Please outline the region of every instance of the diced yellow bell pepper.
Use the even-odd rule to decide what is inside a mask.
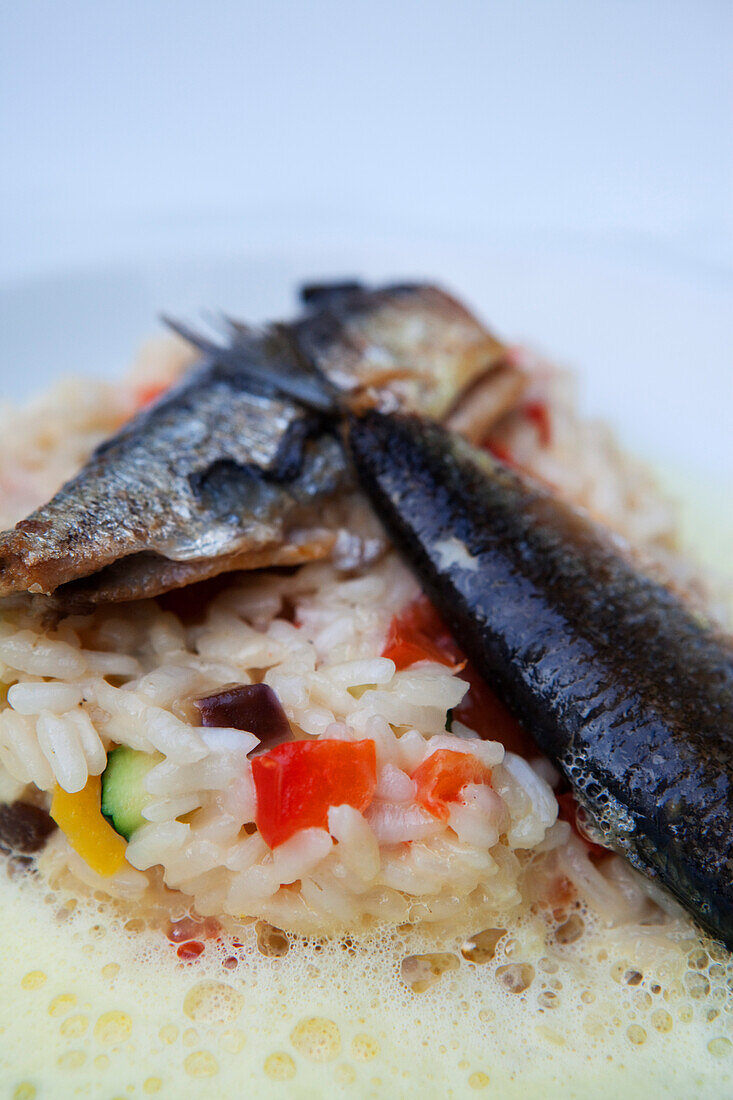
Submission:
[[[101,814],[101,777],[95,776],[89,778],[85,787],[77,793],[68,793],[57,785],[53,796],[50,814],[65,835],[70,845],[93,870],[102,876],[113,876],[125,863],[126,842],[112,827]]]

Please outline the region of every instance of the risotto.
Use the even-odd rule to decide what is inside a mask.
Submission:
[[[49,806],[53,791],[75,795],[104,772],[111,748],[124,745],[148,757],[142,818],[113,874],[103,856],[83,859],[89,822],[54,833],[40,858],[43,873],[55,878],[67,870],[90,888],[140,903],[165,891],[180,894],[202,915],[264,919],[283,929],[315,934],[389,923],[438,922],[472,913],[477,920],[521,910],[546,880],[561,877],[616,921],[647,913],[652,903],[616,857],[607,855],[600,867],[596,849],[578,835],[567,795],[557,803],[558,774],[524,739],[518,752],[504,715],[483,711],[459,653],[442,654],[428,643],[407,656],[388,640],[401,616],[420,605],[418,584],[392,551],[354,571],[319,562],[297,570],[235,574],[214,586],[49,621],[48,609],[27,596],[8,600],[0,635],[0,660],[8,699],[0,715],[0,750],[6,799],[26,797],[29,785],[39,803]],[[674,538],[673,515],[642,468],[621,455],[605,428],[577,420],[566,377],[524,355],[533,386],[524,408],[508,419],[496,446],[670,567]],[[266,748],[252,732],[218,726],[204,729],[195,703],[233,685],[263,684],[273,689],[298,744],[373,746],[366,792],[356,806],[348,782],[336,787],[315,819],[268,846],[257,810],[256,763]],[[19,518],[61,482],[103,435],[126,419],[140,399],[140,385],[134,381],[115,387],[66,387],[10,421],[3,445],[6,525]],[[186,360],[173,340],[144,351],[145,386],[167,385]],[[470,761],[460,799],[431,801],[428,786],[446,782]],[[352,777],[359,760],[352,752],[345,764]]]
[[[648,1078],[666,1095],[690,1095],[674,1066],[695,1067],[697,1095],[719,1095],[729,1050],[727,952],[699,935],[673,901],[604,847],[579,818],[569,788],[467,664],[357,493],[348,502],[356,543],[336,562],[229,575],[163,596],[63,615],[29,594],[6,599],[0,629],[0,672],[6,697],[0,714],[0,799],[27,807],[21,834],[0,817],[0,840],[12,854],[3,888],[17,917],[5,930],[6,978],[23,997],[1,1017],[9,1053],[0,1057],[17,1096],[33,1096],[38,1074],[26,1042],[31,1033],[58,1059],[43,1079],[58,1095],[77,1086],[171,1088],[180,1096],[240,1094],[244,1070],[260,1095],[322,1095],[351,1088],[355,1095],[439,1096],[496,1086],[503,1097],[537,1095],[644,1095]],[[523,351],[513,351],[530,387],[491,440],[496,451],[608,526],[699,606],[721,615],[722,600],[679,554],[674,512],[644,468],[620,452],[606,428],[579,418],[569,378]],[[129,379],[117,385],[69,382],[20,411],[6,409],[0,436],[0,522],[8,527],[52,494],[98,444],[189,365],[189,350],[178,340],[147,346]],[[137,786],[121,836],[99,812],[104,776],[120,751],[136,761]],[[244,699],[259,700],[246,729],[226,722]],[[264,705],[276,735],[255,731]],[[282,775],[301,797],[282,798]],[[62,826],[49,832],[47,810]]]

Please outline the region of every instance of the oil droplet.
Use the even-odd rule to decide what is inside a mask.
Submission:
[[[73,994],[62,994],[53,999],[50,1003],[48,1009],[48,1013],[53,1017],[58,1017],[67,1013],[77,1002],[77,997]]]
[[[527,963],[515,963],[499,967],[496,971],[496,975],[500,982],[510,993],[517,994],[524,992],[528,989],[535,977],[534,967]]]
[[[585,931],[585,924],[581,916],[577,914],[572,914],[565,922],[558,927],[555,933],[555,939],[558,944],[563,945],[568,945],[577,942],[583,935]]]
[[[244,1032],[238,1029],[228,1029],[222,1033],[220,1040],[220,1044],[222,1048],[229,1053],[236,1054],[240,1052],[246,1044],[246,1036]]]
[[[702,999],[708,995],[710,991],[710,984],[706,976],[694,970],[686,972],[685,981],[690,997],[694,999]]]
[[[175,1042],[178,1037],[179,1031],[178,1027],[176,1025],[168,1024],[161,1027],[159,1034],[159,1038],[165,1043],[169,1045]]]
[[[102,977],[110,981],[116,977],[120,970],[120,965],[116,963],[109,963],[102,968],[101,973]]]
[[[610,975],[614,981],[620,984],[624,981],[624,976],[628,969],[628,964],[624,961],[618,961],[610,967]]]
[[[714,1056],[721,1057],[729,1055],[733,1047],[733,1043],[728,1039],[724,1037],[717,1037],[710,1040],[707,1046],[708,1051]]]
[[[25,974],[21,980],[21,987],[26,990],[34,990],[39,988],[47,981],[47,976],[42,970],[34,970]],[[34,1086],[28,1086],[34,1088],[34,1095],[35,1091]]]
[[[218,1073],[218,1064],[210,1052],[202,1050],[191,1053],[187,1056],[184,1062],[184,1068],[189,1075],[196,1078],[200,1078],[213,1076]]]
[[[152,1095],[158,1093],[162,1087],[162,1082],[161,1078],[155,1076],[151,1076],[144,1081],[143,1086],[143,1092],[149,1095]]]
[[[107,1045],[120,1043],[128,1039],[132,1031],[132,1021],[128,1014],[118,1011],[111,1011],[100,1016],[94,1027],[94,1034],[97,1040]]]
[[[333,1021],[322,1017],[310,1017],[300,1021],[291,1033],[291,1041],[295,1049],[303,1056],[313,1061],[324,1062],[332,1060],[339,1054],[341,1047],[341,1039],[339,1029]]]
[[[663,1009],[658,1009],[651,1015],[651,1023],[657,1030],[663,1033],[671,1031],[673,1027],[673,1019],[669,1012]]]
[[[74,1050],[63,1053],[57,1060],[58,1068],[72,1070],[82,1067],[86,1059],[86,1055],[83,1051],[77,1050]]]
[[[296,1068],[295,1063],[291,1056],[284,1052],[275,1052],[267,1057],[264,1064],[264,1071],[267,1076],[276,1081],[284,1081],[292,1079],[296,1073]]]
[[[244,1005],[244,996],[228,984],[213,981],[203,981],[194,986],[186,995],[183,1004],[185,1014],[193,1021],[210,1024],[221,1024],[233,1021],[240,1013]]]
[[[337,1083],[346,1085],[351,1084],[356,1080],[356,1072],[352,1066],[347,1063],[341,1063],[336,1067],[334,1076]]]
[[[636,1024],[632,1024],[627,1029],[626,1034],[631,1043],[635,1045],[641,1045],[647,1040],[647,1034],[644,1028]]]
[[[699,948],[692,951],[688,957],[688,962],[690,967],[699,970],[705,969],[708,965],[709,959],[707,952],[701,948]]]
[[[496,947],[500,939],[505,935],[507,930],[503,928],[490,928],[477,933],[464,942],[461,948],[461,953],[466,960],[478,964],[486,963],[494,958]]]
[[[35,1086],[29,1082],[21,1082],[16,1087],[13,1093],[13,1100],[34,1100],[37,1094]]]
[[[177,951],[178,957],[185,961],[189,962],[199,957],[205,951],[205,944],[199,941],[192,941],[181,944]]]
[[[94,1058],[94,1065],[97,1069],[102,1070],[107,1069],[110,1063],[109,1057],[105,1054],[101,1054]]]
[[[444,973],[459,968],[460,964],[458,957],[451,953],[429,953],[407,956],[401,963],[401,976],[403,981],[412,988],[414,993],[423,993],[439,980]]]
[[[489,1079],[488,1075],[480,1071],[472,1073],[467,1082],[471,1088],[477,1090],[482,1089],[487,1087],[489,1083]]]
[[[60,1027],[60,1034],[66,1038],[75,1038],[84,1034],[87,1029],[89,1022],[88,1018],[83,1015],[75,1015],[69,1017],[63,1021]]]
[[[376,1057],[379,1051],[379,1045],[376,1039],[366,1033],[356,1034],[351,1043],[351,1053],[354,1060],[361,1062],[366,1062]]]
[[[198,1040],[198,1033],[194,1028],[189,1028],[183,1033],[182,1040],[184,1044],[189,1047],[195,1045]]]
[[[256,922],[257,945],[258,951],[268,957],[282,957],[288,953],[290,943],[287,934],[280,929],[264,921]]]

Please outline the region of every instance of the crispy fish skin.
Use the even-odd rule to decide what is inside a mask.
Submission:
[[[23,589],[45,593],[131,556],[138,571],[142,554],[156,555],[165,561],[190,564],[184,583],[208,574],[192,564],[237,557],[245,567],[247,554],[280,549],[290,526],[299,523],[311,504],[345,486],[350,481],[337,444],[319,425],[318,418],[289,402],[251,393],[235,367],[214,361],[200,365],[163,401],[137,417],[116,436],[99,447],[79,475],[66,484],[53,499],[2,537],[0,595]],[[160,589],[153,570],[139,595]]]
[[[353,284],[306,290],[306,314],[292,325],[273,325],[260,333],[232,324],[232,345],[215,350],[175,388],[96,450],[84,468],[45,505],[0,537],[0,597],[19,591],[53,593],[64,607],[149,596],[229,570],[290,564],[328,555],[336,532],[324,530],[319,513],[324,503],[354,488],[341,447],[321,417],[259,384],[270,369],[315,392],[321,387],[363,392],[367,400],[432,416],[446,413],[463,387],[502,360],[504,349],[462,306],[436,287],[418,285],[368,290]]]
[[[376,411],[348,420],[348,444],[361,484],[391,536],[406,556],[461,645],[551,759],[561,768],[607,843],[648,876],[665,885],[708,931],[733,948],[733,651],[729,643],[691,613],[672,592],[640,573],[609,537],[582,514],[560,503],[539,485],[432,424]]]

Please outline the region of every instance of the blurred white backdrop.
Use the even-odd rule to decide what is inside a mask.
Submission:
[[[733,3],[729,0],[209,0],[34,0],[26,5],[0,0],[1,213],[0,276],[137,247],[131,226],[146,223],[145,238],[154,237],[166,220],[181,224],[199,212],[238,213],[250,219],[301,212],[325,225],[398,224],[441,230],[550,229],[605,237],[624,234],[723,265],[730,265],[733,235]]]

